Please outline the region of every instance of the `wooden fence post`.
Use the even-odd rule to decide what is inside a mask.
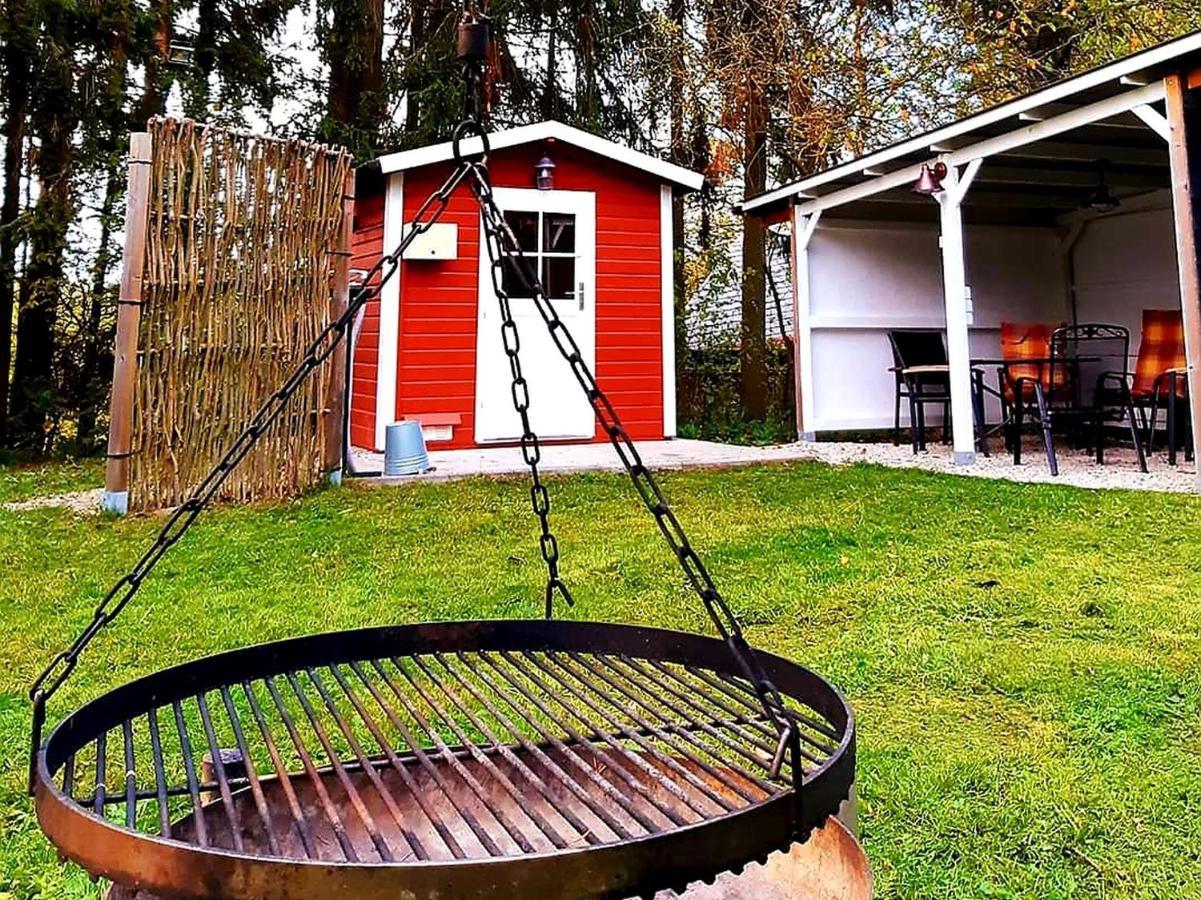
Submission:
[[[342,457],[345,411],[344,407],[346,360],[351,335],[349,327],[329,361],[330,371],[325,407],[328,411],[324,423],[324,468],[331,482],[339,484],[342,477]],[[334,280],[331,304],[331,320],[335,320],[346,311],[349,300],[349,279],[353,233],[353,218],[355,194],[355,174],[352,166],[346,176],[343,197],[343,212],[339,242],[334,259]]]
[[[1193,487],[1201,492],[1201,401],[1201,281],[1198,270],[1199,245],[1201,241],[1201,193],[1191,190],[1195,184],[1201,192],[1201,104],[1190,88],[1191,79],[1181,75],[1170,75],[1165,80],[1166,108],[1170,129],[1170,152],[1174,214],[1182,315],[1185,337],[1194,458],[1198,474]]]
[[[118,304],[105,491],[102,506],[105,511],[123,515],[128,511],[130,463],[134,393],[137,375],[138,336],[143,295],[143,274],[145,259],[152,144],[150,133],[139,132],[131,134],[122,272]]]

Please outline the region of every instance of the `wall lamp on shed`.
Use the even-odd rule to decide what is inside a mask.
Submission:
[[[548,154],[544,152],[535,165],[535,185],[538,190],[551,190],[554,186],[554,180],[553,171],[556,167],[555,164]]]
[[[942,181],[949,174],[946,164],[939,160],[932,165],[923,163],[917,180],[912,189],[914,193],[925,195],[932,195],[943,191]]]

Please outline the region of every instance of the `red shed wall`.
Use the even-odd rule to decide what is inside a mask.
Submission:
[[[596,372],[599,384],[608,393],[634,439],[663,438],[660,210],[660,182],[648,174],[560,143],[551,147],[557,189],[589,191],[596,193]],[[397,373],[397,418],[427,414],[459,414],[453,440],[432,445],[437,448],[474,446],[474,403],[478,286],[479,216],[473,197],[462,187],[452,198],[442,220],[458,224],[458,258],[452,261],[405,263],[401,288]],[[352,417],[352,435],[357,446],[372,446],[373,434],[365,413],[374,410],[378,309],[368,310],[356,359],[356,413]],[[535,144],[495,151],[490,163],[495,187],[532,187],[533,163],[542,152],[542,145]],[[449,172],[449,165],[432,165],[404,173],[404,221],[409,222],[429,194],[438,187]],[[375,253],[379,254],[381,228],[368,227],[363,234],[364,250],[374,234]],[[357,398],[370,393],[371,403]],[[598,431],[593,439],[607,439]]]
[[[374,446],[380,307],[378,297],[368,302],[365,308],[354,352],[351,398],[350,426],[351,442],[353,446],[370,447]],[[351,269],[369,270],[382,256],[384,195],[382,189],[356,195]]]

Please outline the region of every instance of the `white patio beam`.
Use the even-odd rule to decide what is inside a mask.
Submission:
[[[1079,108],[1077,104],[1063,103],[1054,103],[1019,113],[1018,120],[1024,122],[1037,122],[1044,121],[1055,116],[1071,112]],[[1106,118],[1089,124],[1098,127],[1123,130],[1141,130],[1143,126],[1135,121],[1117,117]],[[1120,112],[1117,116],[1123,116]]]
[[[935,195],[940,211],[940,236],[946,317],[946,331],[951,401],[953,463],[957,465],[970,465],[975,463],[975,441],[971,391],[970,355],[967,310],[966,268],[961,204],[981,164],[981,158],[970,161],[961,173],[957,167],[949,165],[942,191]]]
[[[1131,112],[1135,115],[1148,127],[1166,141],[1171,141],[1171,131],[1167,118],[1149,105],[1141,105],[1132,108]]]
[[[1199,258],[1198,235],[1200,229],[1198,192],[1199,170],[1195,141],[1201,140],[1201,116],[1189,101],[1189,80],[1182,75],[1173,75],[1165,79],[1167,115],[1171,126],[1170,152],[1173,182],[1173,210],[1180,296],[1185,345],[1189,407],[1196,473],[1193,488],[1201,493],[1201,262]]]
[[[1126,92],[1010,132],[960,147],[954,147],[944,154],[943,159],[952,168],[976,159],[1004,154],[1017,148],[1036,143],[1109,116],[1160,100],[1164,94],[1163,82],[1158,82]],[[917,163],[883,176],[798,204],[800,214],[805,215],[839,206],[916,181],[923,164]],[[1098,153],[1105,153],[1107,159],[1116,160],[1110,148],[1098,148]],[[944,145],[934,143],[932,147]]]
[[[806,216],[799,216],[794,205],[792,215],[791,242],[793,288],[794,402],[798,440],[815,441],[814,390],[810,281],[809,274],[809,246],[821,215],[820,211]]]

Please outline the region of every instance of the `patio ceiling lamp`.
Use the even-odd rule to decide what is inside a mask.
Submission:
[[[1110,191],[1105,177],[1108,161],[1100,160],[1097,165],[1098,175],[1098,182],[1096,186],[1090,193],[1086,201],[1086,208],[1100,212],[1108,212],[1117,208],[1120,204],[1120,200]]]
[[[914,193],[925,195],[932,195],[943,191],[942,182],[948,172],[946,164],[941,161],[937,161],[932,165],[923,163],[918,179],[912,189]]]
[[[554,184],[553,171],[556,165],[545,150],[543,154],[537,162],[535,166],[535,184],[538,190],[553,190]]]

